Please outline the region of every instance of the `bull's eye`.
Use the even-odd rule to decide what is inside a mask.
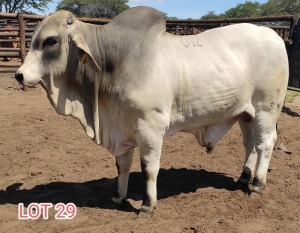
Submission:
[[[43,48],[45,48],[47,46],[55,46],[53,45],[57,44],[57,40],[56,40],[52,37],[50,37],[46,39],[43,44]]]

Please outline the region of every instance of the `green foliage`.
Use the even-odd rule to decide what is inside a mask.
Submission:
[[[3,12],[12,13],[16,12],[31,13],[32,10],[36,10],[41,12],[44,13],[47,8],[47,5],[53,0],[2,0],[0,1],[1,7],[0,11]]]
[[[267,3],[262,5],[261,7],[263,16],[269,16],[274,15],[272,16],[278,15],[297,14],[299,14],[300,12],[300,0],[269,0]]]
[[[286,98],[285,96],[285,101],[289,103],[292,103],[296,97],[300,95],[300,93],[295,91],[287,91]]]
[[[63,0],[57,5],[57,10],[67,10],[71,12],[75,15],[79,17],[83,17],[104,18],[112,18],[116,16],[116,15],[129,8],[127,4],[129,0]]]
[[[178,18],[176,17],[168,16],[167,13],[160,11],[164,16],[166,20],[178,20]]]
[[[230,18],[238,18],[247,17],[270,16],[282,15],[293,14],[300,14],[300,0],[269,0],[266,4],[261,4],[257,2],[247,1],[243,4],[239,4],[235,7],[228,10],[222,14],[216,14],[212,11],[208,12],[206,15],[202,16],[202,19],[207,19]]]
[[[218,19],[225,18],[225,15],[223,14],[217,14],[213,11],[209,11],[206,15],[202,16],[202,19]]]
[[[235,7],[230,9],[225,12],[225,16],[228,18],[234,18],[251,17],[255,17],[259,16],[261,11],[261,7],[260,3],[247,1],[248,2],[242,3],[244,4],[239,4]]]

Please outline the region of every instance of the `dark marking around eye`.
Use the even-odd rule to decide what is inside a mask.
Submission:
[[[46,39],[43,44],[43,48],[47,47],[47,46],[51,47],[57,44],[57,40],[51,37],[50,37]]]

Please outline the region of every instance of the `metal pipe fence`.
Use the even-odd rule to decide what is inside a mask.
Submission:
[[[186,35],[197,34],[210,29],[238,23],[253,23],[266,26],[271,28],[279,34],[283,39],[285,41],[290,63],[290,80],[289,85],[298,88],[300,87],[300,24],[299,15],[286,15],[284,16],[274,16],[250,18],[213,19],[205,20],[173,20],[167,21],[166,26],[168,32],[178,35]],[[39,22],[45,18],[45,16],[23,14],[7,13],[0,13],[0,72],[15,72],[17,68],[21,65],[24,60],[30,46],[32,35]],[[83,22],[101,25],[107,24],[112,20],[108,19],[87,18],[78,18]]]

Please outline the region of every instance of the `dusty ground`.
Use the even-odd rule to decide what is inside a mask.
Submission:
[[[24,93],[10,74],[0,74],[0,232],[173,232],[300,232],[300,117],[300,97],[296,98],[294,103],[285,105],[290,109],[281,115],[279,125],[279,143],[283,143],[293,154],[287,154],[280,150],[274,151],[268,176],[268,185],[262,197],[249,197],[239,187],[236,182],[241,172],[244,156],[244,152],[241,142],[241,135],[237,124],[220,142],[212,154],[206,154],[205,149],[200,147],[192,136],[180,133],[165,140],[158,182],[158,203],[153,217],[148,219],[134,219],[136,209],[141,205],[142,193],[142,177],[140,172],[138,152],[136,153],[130,179],[128,201],[122,208],[117,208],[107,200],[113,195],[116,182],[115,158],[104,149],[94,144],[85,134],[78,122],[70,117],[58,116],[50,105],[43,90],[39,88]],[[49,220],[18,220],[18,202],[27,205],[33,202],[62,203],[74,203],[77,207],[77,216],[72,220],[54,220],[55,209],[50,209]]]

